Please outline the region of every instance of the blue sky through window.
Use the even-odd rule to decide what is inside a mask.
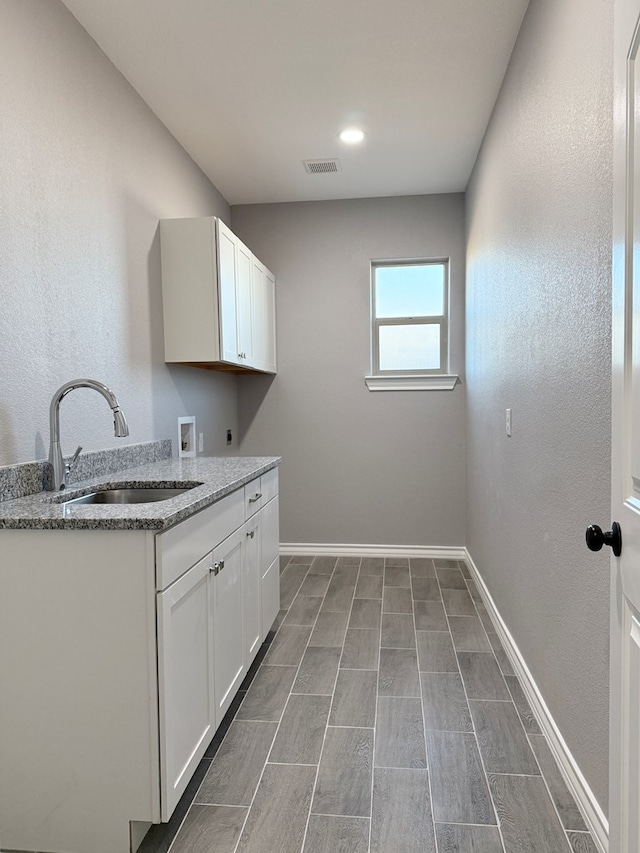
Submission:
[[[380,266],[375,268],[375,286],[376,318],[388,318],[444,315],[444,264],[420,265]]]

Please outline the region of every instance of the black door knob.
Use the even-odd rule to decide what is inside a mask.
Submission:
[[[612,547],[614,555],[620,557],[622,546],[622,538],[620,525],[616,522],[612,522],[612,530],[604,532],[598,525],[590,525],[586,531],[586,542],[589,549],[593,551],[599,551],[605,545]]]

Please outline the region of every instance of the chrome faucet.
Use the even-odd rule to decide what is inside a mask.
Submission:
[[[67,382],[58,389],[53,396],[50,406],[50,439],[49,462],[51,467],[52,477],[50,489],[55,490],[64,489],[66,485],[66,480],[83,447],[78,447],[70,462],[66,464],[63,459],[60,441],[60,428],[59,409],[61,401],[69,392],[77,388],[86,387],[98,391],[107,401],[113,412],[114,418],[114,433],[116,437],[123,437],[129,434],[127,422],[114,393],[103,383],[89,379],[78,379]]]

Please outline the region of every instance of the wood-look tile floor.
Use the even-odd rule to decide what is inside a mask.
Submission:
[[[464,563],[450,560],[294,556],[281,559],[281,613],[169,824],[152,827],[139,853],[540,853],[597,853],[593,840],[561,776]]]

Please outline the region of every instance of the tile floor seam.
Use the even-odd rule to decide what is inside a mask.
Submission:
[[[567,837],[567,842],[571,850],[571,845],[567,833],[572,830],[565,826],[555,799],[552,794],[550,785],[543,771],[530,739],[531,736],[525,731],[525,735],[530,748],[539,767],[541,776],[555,812],[558,818],[561,827]],[[567,789],[581,816],[585,822],[585,825],[589,825],[586,819],[578,805],[576,800],[565,782]],[[550,750],[546,735],[543,734],[544,740]],[[552,751],[551,752],[553,762],[558,766]],[[559,768],[557,769],[564,783],[564,778]],[[534,736],[539,737],[539,735]]]
[[[512,773],[501,771],[490,771],[487,775],[496,776],[503,776],[523,778],[528,778],[537,779],[543,777],[543,773],[536,774],[528,773]]]
[[[515,709],[517,719],[523,731],[527,743],[540,772],[539,775],[492,772],[491,776],[510,776],[537,779],[535,778],[541,778],[554,811],[558,819],[561,829],[565,836],[570,851],[571,844],[567,835],[568,830],[564,825],[554,798],[551,793],[550,787],[531,742],[529,733],[527,732],[523,721],[508,684],[504,673],[492,645],[492,652],[508,691],[511,697],[511,701]],[[477,600],[472,596],[473,603],[479,619],[480,614],[477,608]],[[481,619],[483,629],[489,641],[489,633]],[[496,631],[496,635],[501,648],[503,646],[499,636]],[[476,701],[508,701],[506,700],[473,700]],[[484,760],[481,754],[481,758],[484,767]],[[547,741],[546,736],[543,735],[546,743]],[[476,583],[476,587],[479,592],[479,588]]]
[[[378,650],[378,666],[376,672],[376,682],[374,706],[374,717],[371,768],[370,809],[369,829],[367,853],[371,853],[371,848],[373,829],[374,801],[375,785],[376,750],[377,740],[377,723],[379,695],[380,681],[380,647]],[[382,630],[384,615],[384,585],[386,562],[383,560],[382,571],[382,584],[379,633],[379,645],[381,644],[382,638]]]
[[[526,729],[506,679],[492,645],[489,639],[489,633],[481,619],[480,619],[483,628],[489,642],[492,647],[492,652],[508,691],[515,709],[517,718],[524,733],[526,741],[540,772],[540,777],[542,780],[553,809],[558,819],[561,828],[565,836],[569,852],[571,849],[571,844],[568,837],[566,828],[562,820],[554,798],[551,793],[550,787],[544,773],[542,772],[542,768],[532,745],[529,734]],[[480,593],[480,588],[476,582],[475,578],[472,579],[480,596],[481,603],[486,607]],[[477,600],[472,596],[472,599],[478,618],[480,618],[480,612],[477,607]],[[503,648],[500,638],[496,630],[496,635],[501,648]],[[524,774],[503,774],[495,773],[494,775],[526,775]],[[481,755],[481,758],[484,767],[484,761]],[[538,778],[536,775],[529,778]],[[545,735],[545,742],[548,742]],[[501,836],[503,831],[500,828]],[[474,732],[475,730],[475,722],[474,724]],[[498,815],[497,814],[498,820],[500,820]],[[579,810],[581,814],[583,813]],[[471,595],[470,590],[469,593]]]
[[[355,815],[346,815],[327,813],[323,813],[311,811],[309,816],[322,817],[329,817],[342,819],[344,818],[361,821],[364,820],[369,820],[369,818],[363,816]]]
[[[446,826],[450,825],[455,826],[472,826],[482,828],[486,828],[487,826],[494,827],[497,825],[495,824],[482,824],[467,822],[468,823],[457,821],[434,821],[435,824],[441,826]]]
[[[167,853],[171,853],[173,847],[177,839],[179,839],[180,833],[194,805],[205,805],[196,802],[197,800],[198,794],[204,783],[206,777],[213,763],[215,756],[209,761],[209,765],[194,793],[193,798],[188,806],[182,819],[167,849]],[[226,739],[232,726],[233,722],[235,722],[235,714],[234,718],[229,725],[216,751],[216,756]],[[236,711],[236,714],[246,697],[246,692]],[[238,807],[242,809],[247,807]],[[262,666],[261,662],[260,666]],[[203,760],[205,760],[203,756]]]
[[[503,853],[507,853],[507,850],[502,830],[501,821],[490,785],[483,757],[481,751],[474,720],[471,714],[471,708],[469,696],[462,672],[457,652],[453,649],[459,674],[466,699],[472,726],[472,731],[485,783],[501,841]],[[450,625],[449,618],[450,615],[444,606],[445,615],[453,645],[453,636]],[[492,654],[497,666],[499,667],[495,654],[491,651],[482,653],[483,654]],[[479,617],[475,603],[472,598],[473,607]],[[438,578],[438,584],[442,594],[442,589]],[[508,687],[505,681],[505,687],[508,692]]]
[[[571,844],[567,835],[567,828],[565,827],[560,815],[557,805],[553,796],[548,782],[543,771],[530,739],[530,737],[525,727],[519,711],[514,700],[505,677],[492,645],[492,651],[506,687],[512,701],[516,713],[517,719],[524,734],[528,746],[533,756],[534,761],[538,767],[544,786],[551,803],[553,809],[558,819],[561,828],[565,835],[565,837],[569,850],[571,850]],[[524,776],[528,774],[513,774],[493,773],[492,775],[496,775],[504,776],[502,775]],[[480,615],[476,605],[476,601],[473,597],[471,597],[479,619]],[[487,636],[487,640],[489,640],[488,633],[483,623],[483,628]],[[503,648],[499,635],[496,633],[501,648]],[[529,778],[539,778],[536,776],[532,776]],[[476,589],[480,589],[476,583]],[[547,742],[546,735],[545,737],[545,743]],[[475,721],[474,723],[474,731],[475,729]],[[475,584],[475,579],[473,579],[473,580]],[[482,758],[484,767],[484,761]]]
[[[244,832],[261,783],[264,777],[266,768],[269,763],[269,758],[280,729],[282,721],[291,694],[291,690],[285,702],[281,715],[276,728],[266,760],[261,772],[255,789],[236,843],[234,847],[233,853],[237,853]],[[311,636],[313,632],[312,627],[304,650],[301,656],[292,684],[293,685],[298,677],[303,658]],[[308,574],[312,564],[307,565],[307,570],[298,589],[287,610],[289,610],[296,598],[302,585]],[[274,642],[284,622],[284,618],[282,623],[279,627],[272,641]],[[264,666],[262,662],[260,666]]]
[[[334,687],[325,725],[325,729],[323,737],[313,785],[311,791],[311,795],[305,828],[299,853],[303,853],[306,842],[310,820],[313,808],[317,785],[328,729],[328,722],[330,718],[335,694],[335,689],[340,670],[340,664],[344,650],[344,645],[353,608],[355,592],[360,573],[361,558],[358,564],[358,569],[351,599],[349,610],[349,614],[346,622],[345,633],[342,646],[342,653],[338,660],[338,664],[334,683]],[[331,579],[335,576],[335,571],[338,565],[337,561],[332,574]]]
[[[416,644],[416,648],[418,667],[418,678],[420,686],[420,695],[425,753],[425,760],[430,801],[431,821],[433,829],[434,849],[434,853],[438,853],[438,845],[435,816],[432,777],[427,740],[427,734],[425,710],[420,665],[420,660],[418,652],[418,630],[416,624],[414,591],[413,584],[414,578],[410,570],[410,586],[412,601],[412,614]],[[437,579],[437,573],[434,560],[432,566]]]
[[[333,696],[333,693],[307,693],[296,691],[291,691],[289,695],[292,696],[302,696],[331,697]],[[331,648],[331,647],[325,647],[327,648]],[[326,648],[324,647],[320,647],[321,648]]]
[[[498,699],[489,698],[485,699],[472,699],[469,701],[480,703],[507,704],[514,704],[513,699]]]

